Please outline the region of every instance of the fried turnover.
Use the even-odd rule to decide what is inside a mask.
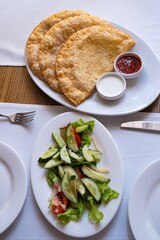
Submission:
[[[56,62],[56,71],[59,83],[62,91],[65,96],[76,106],[80,104],[92,94],[95,89],[97,79],[104,73],[107,72],[113,71],[113,67],[114,59],[121,53],[130,50],[134,46],[135,42],[129,35],[115,28],[111,27],[100,26],[96,25],[98,26],[93,26],[82,29],[71,35],[63,45],[58,54]]]
[[[53,26],[44,36],[42,41],[41,41],[39,53],[39,65],[43,76],[45,81],[57,92],[61,92],[61,89],[56,74],[56,61],[57,55],[62,45],[68,38],[70,36],[74,33],[84,28],[94,25],[105,25],[109,27],[113,27],[110,23],[97,17],[87,15],[83,15],[71,17],[61,21]]]
[[[45,33],[53,26],[60,21],[69,17],[78,16],[84,14],[88,14],[84,12],[79,10],[64,10],[66,11],[59,12],[52,15],[40,22],[34,29],[30,35],[27,42],[26,47],[26,56],[28,64],[31,70],[39,79],[43,80],[43,76],[41,73],[39,65],[39,46],[42,40]]]

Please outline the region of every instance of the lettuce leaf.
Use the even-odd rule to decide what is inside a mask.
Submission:
[[[81,146],[83,146],[85,144],[90,145],[92,140],[91,141],[90,135],[93,131],[95,123],[93,120],[92,120],[85,122],[81,119],[80,119],[77,121],[72,123],[72,125],[74,128],[79,127],[84,125],[88,125],[88,127],[83,133],[82,131],[81,138]]]
[[[89,125],[88,129],[90,130],[90,134],[93,130],[94,126],[94,120],[91,120],[86,122],[81,119],[78,120],[72,123],[72,125],[74,128],[86,125]]]
[[[97,184],[101,192],[102,196],[101,198],[102,202],[106,203],[105,204],[109,203],[112,199],[118,198],[119,194],[118,192],[110,188],[107,183],[103,183],[99,182]]]
[[[60,214],[57,215],[59,222],[63,223],[61,224],[66,224],[70,222],[71,220],[74,221],[78,221],[83,213],[84,209],[84,207],[82,201],[80,200],[78,204],[78,207],[76,208],[71,207],[71,206],[67,208],[67,209],[64,213]]]
[[[99,203],[94,200],[93,196],[89,195],[91,196],[88,196],[85,202],[85,206],[88,210],[89,211],[88,215],[89,219],[93,222],[99,223],[103,218],[104,217],[103,213],[98,210]]]
[[[47,174],[46,177],[46,179],[49,185],[51,186],[55,185],[53,184],[59,182],[59,180],[55,173],[52,169],[50,169]]]
[[[91,205],[91,206],[88,216],[91,221],[98,223],[102,220],[104,216],[102,212],[100,212],[96,206],[92,204]]]

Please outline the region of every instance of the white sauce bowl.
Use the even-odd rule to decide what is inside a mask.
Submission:
[[[126,82],[123,76],[115,72],[108,72],[110,73],[103,74],[99,79],[96,84],[96,86],[99,96],[105,99],[110,100],[114,100],[119,98],[122,97],[126,90]]]

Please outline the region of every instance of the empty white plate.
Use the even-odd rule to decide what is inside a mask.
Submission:
[[[27,187],[27,178],[25,169],[23,164],[20,158],[14,150],[6,144],[1,142],[0,143],[0,234],[4,231],[11,225],[18,215],[21,210],[24,203],[26,197]]]
[[[143,170],[136,180],[130,195],[129,202],[128,211],[131,228],[136,239],[137,240],[159,240],[160,238],[160,182],[160,160],[158,160],[152,163]]]

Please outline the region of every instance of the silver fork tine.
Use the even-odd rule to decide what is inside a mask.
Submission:
[[[16,123],[21,123],[21,124],[33,121],[35,119],[33,118],[29,119],[19,119],[15,120],[18,122]]]
[[[27,117],[21,116],[23,117],[19,116],[16,116],[16,119],[19,120],[27,120],[34,119],[34,116],[25,116]]]
[[[32,111],[28,112],[17,113],[9,114],[0,114],[0,117],[4,117],[9,119],[11,123],[21,124],[29,122],[33,120],[34,120],[35,112],[36,111]]]
[[[35,114],[33,115],[17,115],[16,118],[19,119],[27,119],[34,118]]]
[[[20,112],[16,114],[23,115],[35,114],[35,111],[32,111],[28,112]]]
[[[17,116],[24,117],[30,116],[34,116],[35,115],[35,111],[31,111],[33,112],[27,112],[17,113]]]
[[[34,120],[35,112],[36,111],[30,111],[32,112],[28,112],[18,113],[16,115],[16,121],[17,123],[21,123],[21,124],[29,122],[33,120]]]

